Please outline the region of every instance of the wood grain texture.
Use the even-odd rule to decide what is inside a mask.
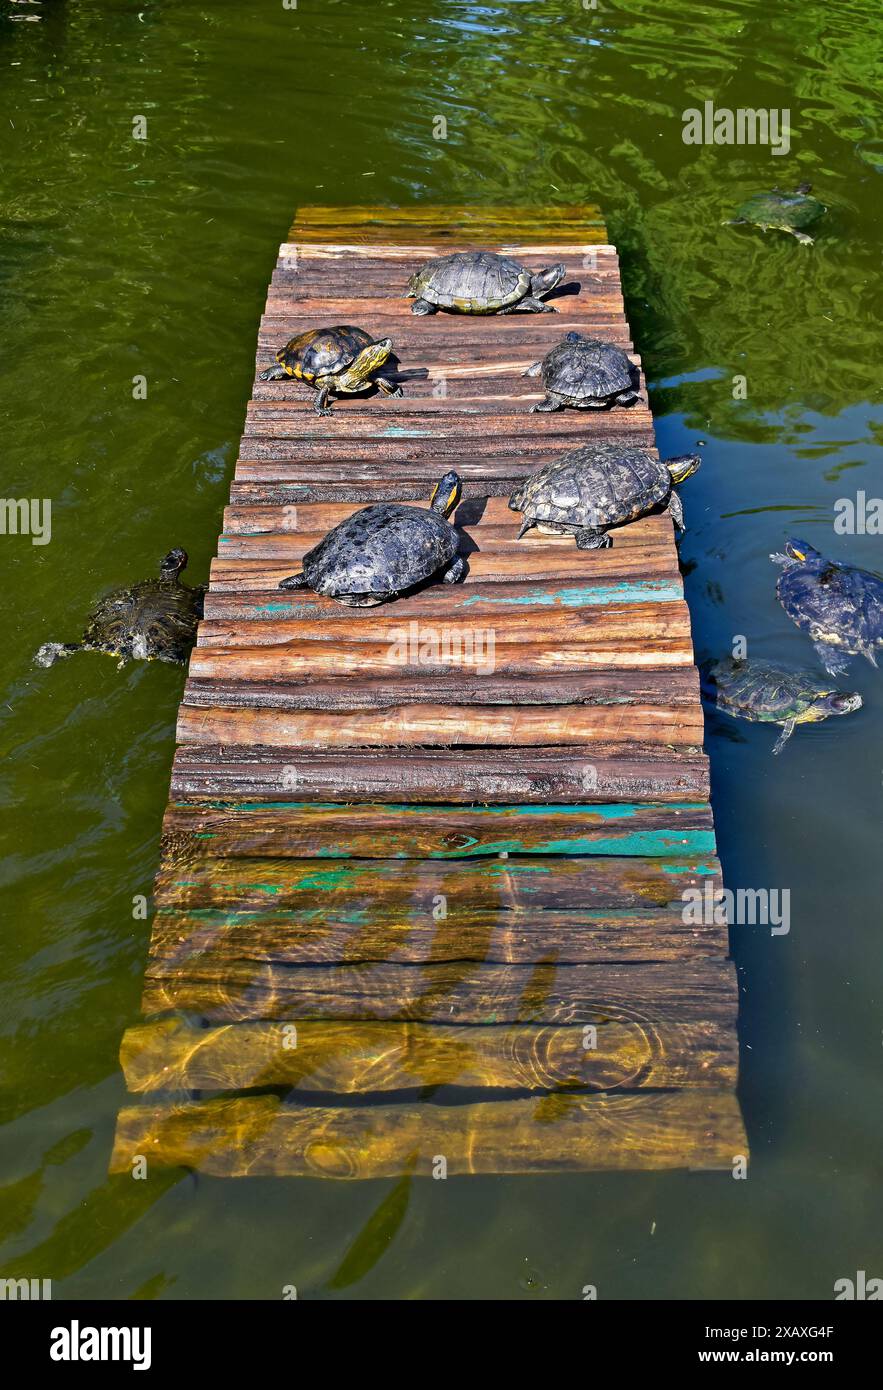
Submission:
[[[135,1093],[184,1090],[245,1090],[266,1086],[285,1086],[298,1091],[348,1094],[413,1090],[441,1086],[534,1092],[565,1088],[597,1090],[735,1086],[737,1053],[734,1033],[714,1021],[649,1028],[640,1022],[608,1023],[591,1030],[578,1026],[465,1027],[408,1023],[303,1022],[294,1027],[264,1022],[197,1028],[170,1017],[142,1024],[125,1033],[119,1055],[128,1087]]]
[[[732,1169],[734,1155],[747,1152],[738,1104],[731,1090],[688,1088],[675,1091],[588,1096],[548,1093],[534,1099],[488,1101],[458,1107],[427,1104],[357,1107],[287,1105],[271,1096],[174,1105],[129,1106],[120,1113],[110,1171],[129,1172],[135,1155],[145,1155],[149,1165],[186,1167],[221,1176],[304,1176],[345,1179],[433,1175],[442,1156],[449,1176],[489,1173],[542,1173],[601,1170]]]

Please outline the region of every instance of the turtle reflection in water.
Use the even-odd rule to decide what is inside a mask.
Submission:
[[[154,660],[175,664],[184,664],[195,640],[198,623],[202,615],[204,587],[192,588],[181,583],[179,576],[186,567],[188,556],[182,548],[175,548],[162,559],[158,577],[113,591],[100,600],[91,614],[80,643],[47,642],[34,655],[37,665],[49,667],[57,660],[82,650],[103,652],[117,657],[121,668],[129,659]]]
[[[773,753],[778,755],[798,724],[820,722],[831,716],[851,713],[863,707],[861,696],[854,692],[837,691],[813,674],[780,666],[765,660],[742,660],[727,658],[708,667],[703,674],[703,691],[709,703],[733,717],[782,725],[782,731],[773,747]]]

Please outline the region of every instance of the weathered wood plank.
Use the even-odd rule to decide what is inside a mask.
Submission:
[[[473,1089],[539,1091],[567,1088],[594,1090],[735,1086],[738,1057],[734,1032],[713,1021],[651,1028],[639,1022],[609,1023],[592,1030],[577,1026],[458,1027],[404,1023],[303,1022],[295,1028],[272,1023],[243,1023],[200,1029],[174,1018],[163,1018],[128,1029],[122,1040],[120,1058],[129,1091],[140,1093],[162,1090],[234,1090],[283,1085],[300,1091],[349,1094],[420,1089],[445,1085]]]
[[[645,963],[501,965],[460,961],[401,965],[383,962],[305,966],[197,957],[180,965],[149,961],[141,1007],[146,1016],[172,1009],[193,1013],[212,1023],[246,1020],[388,1019],[484,1025],[518,1023],[599,1025],[610,1020],[680,1023],[713,1020],[735,1027],[738,1000],[732,963],[711,958]]]
[[[446,911],[514,911],[568,910],[577,902],[583,908],[636,909],[682,903],[685,891],[719,886],[719,866],[715,859],[687,861],[652,858],[567,857],[556,860],[520,856],[512,859],[412,860],[322,860],[264,857],[213,859],[182,865],[164,865],[157,876],[154,899],[159,906],[253,910],[315,907],[324,911],[369,909],[379,921],[387,914],[399,915],[408,904],[415,916],[430,915],[443,898]]]
[[[636,745],[626,754],[589,746],[579,752],[551,747],[529,750],[415,750],[402,754],[373,750],[310,753],[303,750],[242,749],[233,754],[222,748],[178,748],[173,768],[172,791],[176,797],[195,796],[269,797],[291,801],[341,799],[400,803],[404,796],[416,803],[449,803],[454,800],[492,804],[520,802],[525,804],[606,802],[617,799],[666,801],[703,800],[709,797],[708,763],[704,753],[666,752]]]
[[[569,704],[614,705],[649,704],[688,708],[698,703],[698,680],[694,667],[674,666],[657,670],[597,671],[541,676],[478,675],[474,669],[447,670],[443,687],[448,704],[515,704],[519,706]],[[344,676],[305,681],[238,681],[232,678],[204,679],[191,677],[185,684],[184,704],[195,707],[337,710],[377,709],[431,701],[438,692],[438,675],[424,672],[419,675],[362,679],[356,683]]]
[[[171,802],[163,822],[165,860],[169,865],[198,857],[453,858],[506,854],[682,856],[709,857],[716,852],[711,811],[707,803],[667,804],[626,804],[526,807],[517,805],[492,807],[263,802],[207,802]]]
[[[732,1169],[734,1155],[748,1152],[738,1104],[732,1091],[695,1088],[675,1091],[588,1096],[549,1093],[537,1099],[481,1102],[461,1107],[426,1104],[360,1107],[309,1107],[286,1104],[271,1096],[202,1102],[184,1106],[130,1106],[120,1112],[110,1171],[131,1172],[134,1155],[145,1155],[150,1165],[186,1167],[221,1176],[307,1176],[345,1179],[433,1175],[442,1156],[448,1175],[639,1169]]]
[[[461,908],[448,919],[411,911],[399,902],[396,907],[376,911],[363,906],[323,910],[314,907],[255,910],[199,908],[188,911],[164,908],[155,915],[150,948],[150,963],[156,976],[183,976],[205,964],[217,973],[227,961],[311,966],[379,962],[416,965],[457,961],[495,964],[593,964],[689,960],[707,956],[723,959],[728,949],[728,929],[713,922],[686,925],[682,903],[643,908],[520,911]],[[167,864],[186,868],[187,859],[170,856]],[[178,848],[184,855],[189,847],[178,841]]]

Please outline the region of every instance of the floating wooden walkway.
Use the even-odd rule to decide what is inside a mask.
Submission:
[[[143,1004],[145,1021],[125,1034],[121,1063],[136,1101],[121,1112],[111,1167],[126,1171],[135,1156],[223,1175],[267,1174],[347,1177],[479,1173],[670,1167],[727,1169],[747,1147],[735,1093],[737,992],[724,926],[684,924],[684,892],[719,883],[697,676],[670,519],[654,515],[615,533],[613,549],[579,553],[571,539],[516,535],[518,520],[505,504],[514,482],[572,446],[596,439],[654,447],[649,409],[528,414],[539,384],[521,373],[572,327],[614,340],[632,354],[615,253],[595,208],[529,213],[489,209],[401,210],[305,209],[280,252],[260,330],[256,373],[288,337],[317,324],[353,323],[394,339],[405,396],[339,399],[330,418],[316,417],[311,391],[295,383],[256,383],[180,719]],[[465,480],[457,516],[471,570],[462,586],[436,586],[378,609],[349,609],[314,594],[277,588],[321,535],[361,504],[380,499],[427,499],[433,482],[450,466]],[[563,259],[569,272],[554,315],[414,318],[402,294],[410,271],[429,255],[473,245],[504,249],[535,268]]]

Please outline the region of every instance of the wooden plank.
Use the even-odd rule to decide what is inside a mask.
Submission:
[[[190,1012],[212,1023],[242,1020],[391,1019],[483,1025],[517,1023],[600,1025],[611,1019],[679,1023],[715,1019],[736,1026],[737,996],[732,963],[709,958],[646,963],[500,965],[458,961],[403,965],[383,962],[305,966],[197,957],[180,965],[149,962],[141,1008],[145,1016],[172,1009]]]
[[[545,857],[511,859],[461,859],[450,864],[435,860],[322,860],[283,858],[209,859],[184,866],[165,865],[156,877],[155,902],[161,906],[254,910],[260,908],[315,907],[327,912],[369,907],[379,921],[385,913],[400,913],[406,903],[417,916],[421,911],[431,916],[437,898],[443,899],[448,914],[459,908],[477,911],[567,909],[578,902],[582,909],[607,908],[631,909],[680,904],[685,891],[719,886],[717,860],[621,859],[600,857],[561,858],[552,866]]]
[[[173,796],[243,796],[295,801],[341,799],[400,803],[404,795],[416,803],[449,803],[454,800],[492,804],[524,804],[606,802],[616,799],[679,802],[709,798],[708,764],[704,754],[667,751],[635,745],[626,753],[589,745],[579,752],[554,748],[514,750],[410,750],[405,754],[373,750],[311,753],[297,749],[242,749],[233,754],[222,748],[178,748],[172,770]]]
[[[493,964],[586,964],[676,961],[711,956],[721,959],[728,953],[728,929],[716,923],[685,924],[682,903],[651,907],[521,911],[461,907],[448,919],[414,911],[400,901],[374,911],[362,904],[336,907],[324,911],[313,906],[298,908],[161,910],[155,915],[150,950],[151,967],[156,976],[185,976],[196,967],[220,971],[226,962],[258,962],[284,966],[376,962],[417,965],[457,961]],[[186,866],[186,859],[169,856],[168,865]],[[178,844],[183,855],[189,846]]]
[[[710,1088],[735,1087],[738,1056],[734,1033],[714,1022],[701,1022],[679,1028],[663,1025],[654,1028],[638,1022],[606,1024],[590,1032],[579,1026],[458,1027],[404,1023],[302,1022],[295,1030],[275,1023],[243,1023],[200,1029],[172,1017],[131,1027],[122,1038],[120,1058],[128,1089],[136,1094],[160,1090],[222,1091],[281,1085],[304,1092],[349,1094],[411,1090],[442,1086],[535,1092],[565,1088],[595,1090],[697,1087]]]
[[[307,1176],[346,1179],[433,1175],[442,1156],[447,1174],[520,1173],[638,1169],[718,1169],[732,1172],[734,1155],[747,1153],[738,1105],[732,1091],[695,1088],[675,1091],[589,1096],[547,1093],[539,1098],[448,1106],[430,1104],[348,1107],[285,1105],[274,1096],[208,1101],[188,1105],[130,1106],[120,1112],[110,1172],[131,1172],[134,1155],[145,1155],[148,1165],[186,1167],[221,1176]]]
[[[385,858],[457,858],[505,854],[684,856],[711,856],[715,851],[712,815],[707,803],[546,806],[531,808],[517,805],[492,807],[263,802],[171,802],[163,822],[163,853],[168,865],[200,857]]]

